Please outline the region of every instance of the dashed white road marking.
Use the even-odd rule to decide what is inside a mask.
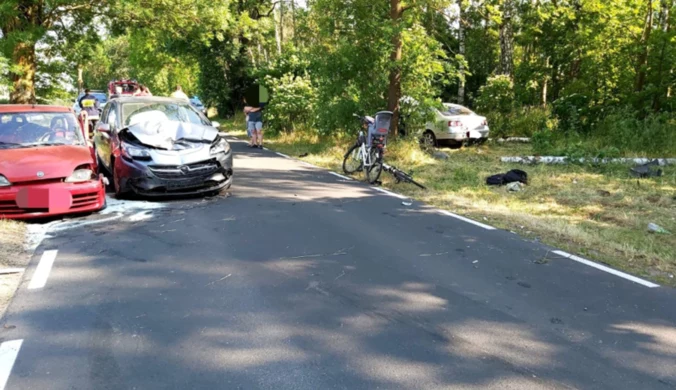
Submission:
[[[352,179],[348,177],[337,173],[332,171],[329,171],[329,175],[330,174],[343,179],[345,180],[349,180],[351,181]]]
[[[660,287],[660,285],[645,280],[614,269],[568,253],[560,250],[554,250],[553,253],[569,259],[615,275],[650,288]]]
[[[285,158],[290,158],[289,156],[279,152],[274,152],[278,155]]]
[[[39,263],[35,271],[32,276],[28,289],[36,289],[43,288],[45,285],[49,276],[52,267],[57,255],[58,250],[48,250],[43,253]]]
[[[405,196],[392,192],[382,188],[376,187],[371,187],[375,190],[388,195],[391,196],[404,200],[409,198]]]
[[[439,213],[455,218],[474,225],[478,226],[487,230],[496,230],[496,228],[492,226],[484,224],[462,216],[453,213],[445,210],[438,210]]]
[[[17,340],[12,340],[4,342],[0,345],[0,390],[4,390],[21,347],[24,339],[19,339]]]

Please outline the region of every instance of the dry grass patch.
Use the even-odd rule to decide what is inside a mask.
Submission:
[[[26,234],[26,229],[24,224],[19,222],[0,219],[0,269],[20,267],[25,267],[29,260],[28,256],[25,252],[24,245]],[[8,274],[0,275],[0,316],[3,315],[17,288],[23,273]]]

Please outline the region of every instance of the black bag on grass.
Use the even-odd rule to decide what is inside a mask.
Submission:
[[[528,184],[528,177],[526,172],[517,169],[513,169],[504,174],[498,174],[490,176],[486,180],[486,185],[504,185],[513,182],[520,182],[524,184]]]

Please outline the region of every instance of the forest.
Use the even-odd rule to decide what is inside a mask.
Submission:
[[[461,103],[488,117],[492,136],[530,136],[536,153],[567,155],[676,157],[675,36],[676,0],[338,0],[102,0],[3,0],[0,6],[0,93],[6,91],[6,100],[15,103],[72,102],[79,88],[104,89],[110,79],[134,78],[150,87],[154,94],[168,94],[177,83],[225,117],[240,111],[244,89],[253,83],[264,84],[272,94],[265,118],[271,131],[333,134],[348,131],[354,126],[353,112],[368,113],[388,108],[397,116],[406,112],[412,124],[424,122],[423,110],[406,107],[406,102],[415,100],[420,108],[451,102]]]

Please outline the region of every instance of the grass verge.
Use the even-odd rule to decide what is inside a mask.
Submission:
[[[665,167],[663,177],[638,180],[629,176],[627,166],[615,165],[544,165],[528,166],[501,163],[498,157],[533,154],[530,145],[489,145],[455,150],[441,149],[450,156],[448,160],[438,160],[421,150],[415,140],[399,140],[389,144],[385,160],[389,163],[412,173],[416,180],[428,187],[427,192],[408,184],[396,184],[390,175],[382,173],[383,186],[427,203],[563,249],[655,281],[665,285],[676,286],[676,167]],[[299,132],[292,134],[266,135],[265,146],[288,155],[342,173],[342,156],[354,140],[351,136],[324,136]],[[528,172],[531,183],[520,192],[509,192],[503,187],[490,187],[485,185],[485,177],[517,167]],[[222,129],[237,137],[246,138],[243,119],[222,120]],[[669,230],[672,234],[648,233],[647,226],[651,221]]]
[[[19,267],[25,267],[29,259],[24,250],[24,245],[26,234],[25,224],[19,222],[0,219],[0,269]],[[0,316],[3,315],[16,290],[21,279],[22,273],[0,275]]]

